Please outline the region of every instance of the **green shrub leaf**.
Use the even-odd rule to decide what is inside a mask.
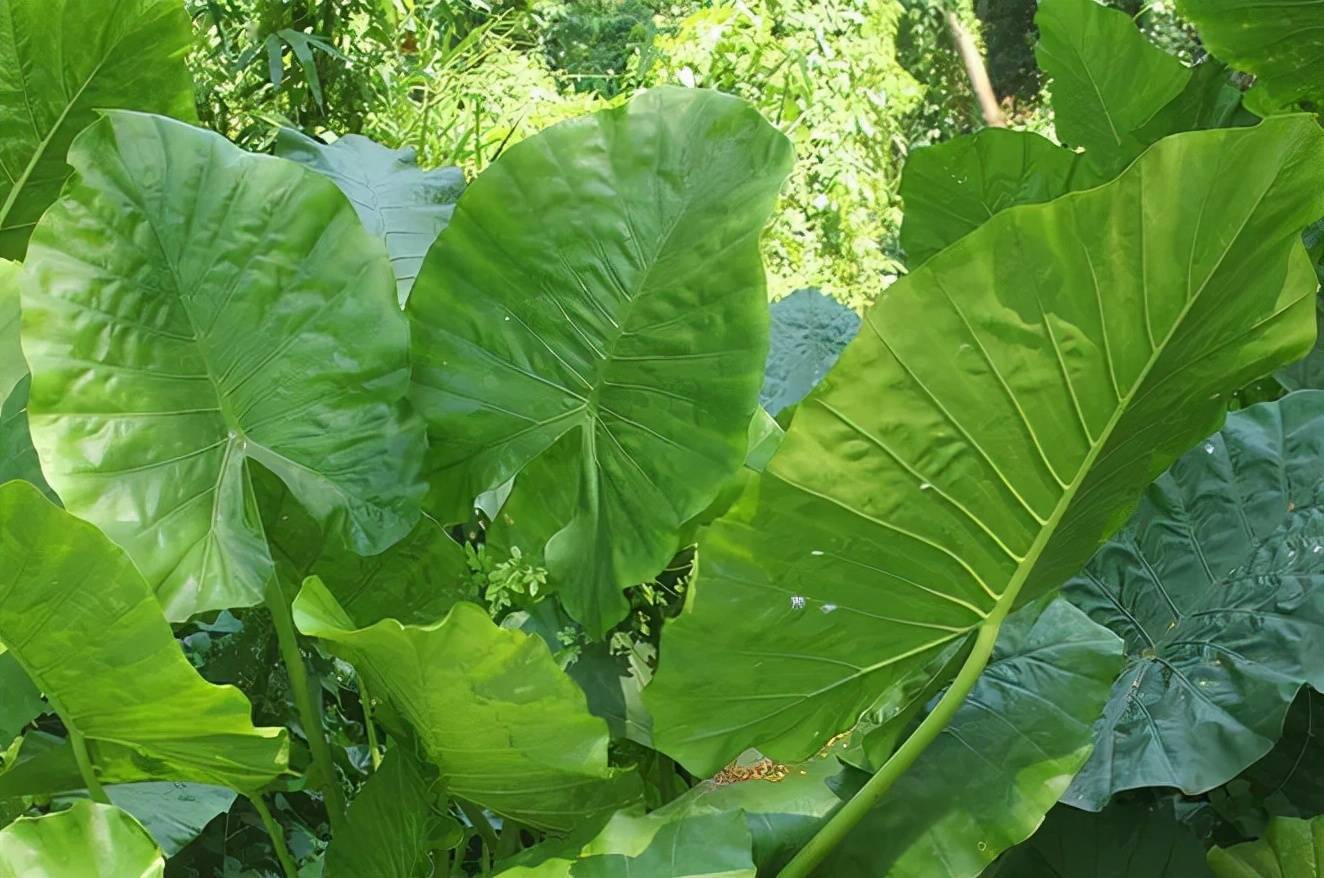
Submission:
[[[1082,567],[1100,543],[1125,521],[1144,487],[1185,450],[1217,428],[1225,415],[1224,395],[1305,352],[1312,340],[1316,282],[1298,234],[1324,207],[1324,136],[1306,116],[1283,116],[1253,128],[1191,133],[1163,140],[1111,184],[1002,212],[888,289],[865,317],[865,326],[818,389],[805,401],[769,467],[699,542],[700,572],[687,608],[663,633],[658,673],[645,693],[658,746],[698,774],[709,774],[749,745],[786,762],[802,760],[988,619],[995,625],[1015,603],[1053,590]]]
[[[33,234],[23,285],[23,345],[32,371],[29,425],[47,479],[70,511],[93,522],[128,550],[175,622],[208,609],[256,604],[273,569],[246,471],[253,461],[276,474],[324,527],[356,552],[379,553],[409,532],[417,519],[424,429],[403,402],[408,386],[408,326],[396,303],[394,278],[382,243],[367,232],[333,183],[288,161],[243,152],[216,135],[168,119],[120,111],[89,128],[69,152],[77,174]]]
[[[397,281],[400,306],[406,303],[426,252],[448,223],[466,182],[460,168],[449,167],[423,171],[417,165],[413,148],[390,149],[360,135],[348,134],[327,145],[287,127],[278,131],[274,154],[300,163],[332,179],[352,203],[366,229],[385,240]]]
[[[860,318],[853,310],[815,289],[800,289],[770,305],[769,351],[759,403],[773,417],[806,396],[833,365],[846,345],[859,332]]]
[[[607,724],[588,713],[583,692],[557,666],[544,642],[538,637],[498,627],[480,607],[457,602],[441,620],[428,625],[403,625],[389,617],[360,628],[317,577],[307,579],[294,605],[295,623],[304,634],[319,638],[367,678],[372,692],[388,699],[415,730],[451,794],[483,805],[499,814],[539,828],[565,830],[594,815],[603,814],[636,801],[641,794],[637,775],[607,767]]]
[[[35,222],[58,195],[70,171],[65,155],[75,136],[94,121],[98,110],[116,107],[162,113],[188,121],[195,120],[192,84],[184,59],[193,45],[191,22],[179,0],[126,0],[108,10],[103,0],[7,0],[0,7],[0,147],[0,249],[0,257],[22,258]]]
[[[84,736],[94,770],[103,783],[149,780],[199,781],[247,792],[258,790],[286,771],[288,742],[284,729],[255,728],[250,721],[250,703],[237,689],[207,684],[188,663],[147,584],[126,555],[93,526],[51,505],[30,483],[12,482],[0,487],[0,640],[47,699],[66,727]]]
[[[557,125],[509,149],[471,184],[446,230],[427,256],[407,309],[413,324],[415,400],[430,425],[434,504],[443,522],[467,520],[476,497],[517,475],[510,508],[531,507],[516,522],[534,544],[520,546],[531,556],[541,551],[567,610],[598,635],[629,611],[620,589],[657,575],[676,551],[679,528],[706,506],[744,458],[747,430],[763,376],[768,316],[758,239],[792,159],[789,142],[743,101],[713,92],[665,87],[640,94],[625,106]],[[549,482],[563,487],[547,496]]]
[[[1133,519],[1064,589],[1072,601],[1127,640],[1127,664],[1116,682],[1100,728],[1098,746],[1064,801],[1096,811],[1117,791],[1145,786],[1171,786],[1194,795],[1226,782],[1270,750],[1281,733],[1288,707],[1305,682],[1324,689],[1324,391],[1303,391],[1231,414],[1224,428],[1188,453],[1148,489]]]

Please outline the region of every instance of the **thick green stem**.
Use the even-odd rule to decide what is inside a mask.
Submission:
[[[267,589],[266,604],[272,617],[279,647],[286,667],[293,696],[310,748],[314,770],[319,776],[317,787],[324,797],[333,834],[341,828],[346,818],[346,810],[344,797],[336,778],[332,754],[321,720],[320,699],[314,699],[306,667],[301,654],[290,610],[279,585],[274,579]]]
[[[380,749],[372,711],[372,700],[363,676],[360,672],[357,677],[359,695],[364,717],[364,721],[370,752],[371,763],[374,771],[380,768],[382,757]]]
[[[456,799],[456,802],[482,840],[485,848],[488,852],[494,851],[498,843],[496,833],[483,811],[482,807],[464,800]]]
[[[846,802],[778,874],[778,878],[806,878],[846,836],[947,726],[977,681],[988,661],[1008,607],[1000,607],[980,625],[973,649],[951,685],[932,711],[874,775],[850,800]]]
[[[75,757],[76,764],[92,800],[102,804],[110,804],[110,800],[96,776],[93,768],[83,735],[71,726],[68,730],[68,738]]]
[[[252,795],[249,799],[261,819],[263,825],[271,839],[275,852],[286,878],[299,878],[298,869],[291,855],[287,845],[283,829],[273,816],[260,795]]]

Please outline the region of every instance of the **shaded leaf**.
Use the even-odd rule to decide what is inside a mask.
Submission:
[[[451,795],[478,803],[502,815],[539,828],[565,830],[588,818],[631,803],[640,797],[637,775],[608,768],[606,723],[588,713],[583,693],[557,666],[541,638],[497,627],[482,609],[470,603],[456,603],[441,620],[428,625],[403,625],[390,617],[360,628],[318,579],[307,579],[294,605],[295,623],[304,634],[322,639],[329,649],[354,664],[377,696],[386,698],[413,727]]]
[[[1086,759],[1093,744],[1092,728],[1121,664],[1122,641],[1064,600],[1056,599],[1045,607],[1034,603],[1011,617],[1001,631],[990,663],[947,727],[824,862],[824,875],[901,878],[975,878],[1003,851],[1031,837]]]
[[[80,801],[67,810],[38,817],[21,817],[0,831],[0,878],[162,878],[166,859],[151,837],[131,815],[113,806]]]
[[[274,472],[323,526],[358,553],[377,553],[410,532],[424,487],[417,479],[424,443],[421,424],[404,406],[408,382],[408,329],[394,298],[394,281],[382,243],[368,234],[333,183],[288,161],[245,153],[214,134],[158,117],[116,111],[83,133],[69,155],[78,173],[33,234],[23,285],[23,345],[33,374],[29,421],[45,475],[70,511],[93,522],[129,551],[175,622],[209,609],[256,604],[273,569],[246,472],[253,461]]]
[[[1278,380],[1287,390],[1316,389],[1324,390],[1324,297],[1318,297],[1317,302],[1317,340],[1315,345],[1305,357],[1279,370],[1275,375]]]
[[[286,771],[288,745],[284,729],[255,728],[250,721],[250,703],[237,689],[207,684],[187,662],[152,593],[125,553],[92,526],[53,506],[26,482],[12,482],[0,487],[0,638],[67,727],[84,735],[94,770],[104,783],[150,779],[187,780],[218,784],[246,792],[259,789]],[[59,764],[70,765],[66,747],[59,751]]]
[[[348,820],[343,830],[333,838],[326,855],[325,878],[422,878],[431,874],[432,862],[430,852],[434,841],[451,835],[458,844],[460,827],[444,810],[444,796],[433,770],[420,764],[405,746],[398,744],[391,748],[350,806]]]
[[[328,146],[293,129],[283,128],[278,132],[274,148],[275,154],[307,166],[331,178],[351,202],[367,230],[385,240],[397,281],[399,302],[403,308],[428,249],[448,223],[465,184],[463,172],[455,166],[423,171],[417,166],[414,148],[390,149],[360,135],[346,134]]]
[[[40,691],[31,681],[21,666],[6,650],[0,647],[0,752],[22,732],[24,727],[47,710]]]
[[[1221,425],[1226,394],[1305,351],[1313,334],[1315,276],[1297,236],[1324,207],[1324,167],[1316,159],[1324,137],[1306,117],[1284,115],[1253,128],[1191,133],[1165,139],[1108,185],[999,214],[890,287],[866,315],[865,328],[804,403],[771,464],[726,516],[703,532],[700,570],[687,609],[663,631],[658,672],[645,694],[658,746],[697,774],[709,774],[749,745],[785,762],[805,758],[990,618],[995,625],[1014,604],[1057,589],[1127,517],[1144,487],[1181,453]]]
[[[467,521],[476,497],[519,474],[506,509],[531,508],[519,518],[529,555],[542,553],[565,607],[594,634],[601,634],[629,611],[621,589],[653,577],[676,552],[679,528],[706,506],[742,460],[765,360],[766,292],[758,239],[791,163],[790,142],[746,104],[733,97],[696,89],[660,88],[637,95],[629,104],[557,125],[508,149],[468,187],[449,226],[428,254],[407,308],[413,325],[415,400],[430,425],[433,502],[440,521]],[[548,497],[542,492],[550,482],[565,486]]]
[[[986,878],[1079,878],[1084,875],[1103,876],[1110,878],[1206,878],[1211,874],[1204,861],[1204,850],[1197,837],[1176,819],[1170,804],[1160,802],[1152,805],[1115,804],[1097,815],[1061,805],[1053,809],[1040,829],[1025,843],[1009,851],[985,873]]]
[[[19,380],[27,374],[27,368],[20,345],[20,311],[19,280],[21,265],[0,258],[0,400],[7,398]]]
[[[119,784],[107,787],[106,792],[112,804],[128,813],[142,825],[167,857],[172,857],[196,838],[213,818],[228,811],[236,798],[236,793],[223,787],[174,781]]]
[[[1095,752],[1063,800],[1096,811],[1117,791],[1146,786],[1173,786],[1188,794],[1201,793],[1227,781],[1269,751],[1279,737],[1289,706],[1304,682],[1324,688],[1324,391],[1304,391],[1233,413],[1222,430],[1188,452],[1148,489],[1134,517],[1064,589],[1069,599],[1126,640],[1127,662],[1103,716]]]
[[[1177,0],[1178,11],[1197,27],[1202,44],[1208,51],[1231,66],[1257,76],[1256,89],[1266,92],[1261,101],[1268,108],[1280,108],[1304,101],[1317,108],[1324,105],[1324,81],[1318,73],[1324,54],[1324,0],[1299,0],[1285,3],[1272,0]]]
[[[95,121],[97,110],[117,107],[162,113],[189,121],[196,119],[191,82],[184,58],[193,46],[191,22],[179,0],[127,0],[117,3],[110,15],[103,0],[6,0],[0,7],[0,130],[5,131],[0,148],[0,257],[22,259],[34,224],[49,205],[55,201],[70,170],[64,159],[75,135]]]
[[[860,318],[854,311],[816,289],[800,289],[770,305],[769,350],[759,403],[772,417],[805,397],[833,365],[846,345],[858,333]]]
[[[30,380],[25,374],[19,380],[6,399],[0,405],[0,484],[15,479],[27,481],[37,487],[53,502],[59,503],[46,481],[36,452],[33,446],[28,421],[28,400]]]

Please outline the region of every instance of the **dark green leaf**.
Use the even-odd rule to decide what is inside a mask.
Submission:
[[[769,350],[759,402],[772,417],[805,397],[833,365],[846,345],[858,333],[860,318],[854,311],[816,289],[800,289],[770,305]]]
[[[0,484],[15,479],[20,479],[32,483],[54,502],[58,501],[45,479],[35,450],[33,446],[28,421],[28,399],[30,379],[24,374],[0,406]]]
[[[1012,616],[1002,630],[989,665],[949,725],[823,864],[824,874],[844,878],[886,875],[890,878],[974,878],[1002,852],[1032,835],[1087,757],[1093,744],[1092,726],[1107,699],[1109,688],[1121,665],[1122,641],[1064,600],[1058,598],[1045,607],[1034,603]]]
[[[629,104],[555,126],[510,148],[469,186],[450,224],[428,254],[407,308],[413,324],[415,400],[430,424],[433,501],[443,522],[467,521],[476,497],[518,475],[508,508],[530,507],[518,517],[530,556],[541,552],[567,610],[598,635],[629,611],[620,589],[655,576],[673,556],[681,526],[704,508],[743,459],[766,354],[766,292],[758,239],[792,159],[789,142],[742,100],[705,90],[664,88],[639,94]]]
[[[1172,786],[1194,795],[1224,783],[1269,751],[1280,735],[1289,705],[1304,682],[1324,688],[1324,391],[1303,391],[1231,414],[1224,429],[1196,446],[1148,489],[1132,521],[1064,588],[1068,598],[1127,640],[1127,663],[1105,711],[1095,752],[1064,800],[1096,811],[1117,791],[1146,786]]]

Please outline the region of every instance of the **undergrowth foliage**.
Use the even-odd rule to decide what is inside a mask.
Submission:
[[[726,80],[750,64],[728,27],[772,45],[799,19],[694,17],[725,43],[705,60],[686,56],[684,32],[660,36],[648,61],[689,85],[628,90],[629,57],[613,48],[611,81],[580,89],[596,108],[505,146],[481,169],[421,168],[409,143],[315,136],[347,82],[337,47],[298,29],[276,35],[272,65],[293,53],[307,95],[268,153],[238,146],[223,94],[207,93],[201,128],[189,75],[190,20],[179,0],[126,0],[110,17],[96,0],[0,1],[0,878],[80,875],[299,878],[798,876],[1299,875],[1319,874],[1324,656],[1324,355],[1317,343],[1324,142],[1317,117],[1323,6],[1306,2],[1272,20],[1236,0],[1182,0],[1210,55],[1193,66],[1153,44],[1126,14],[1088,0],[1040,0],[1035,56],[1050,93],[1057,141],[1026,131],[986,129],[915,151],[903,178],[905,274],[859,314],[808,288],[769,304],[762,239],[787,191],[836,185],[797,170],[793,148],[825,149],[812,133],[790,138]],[[564,4],[544,12],[565,40],[552,59],[568,66],[603,21]],[[834,3],[833,27],[897,28],[896,12]],[[607,18],[612,35],[652,33],[643,3]],[[457,8],[438,40],[479,27]],[[865,125],[851,149],[893,149]]]

